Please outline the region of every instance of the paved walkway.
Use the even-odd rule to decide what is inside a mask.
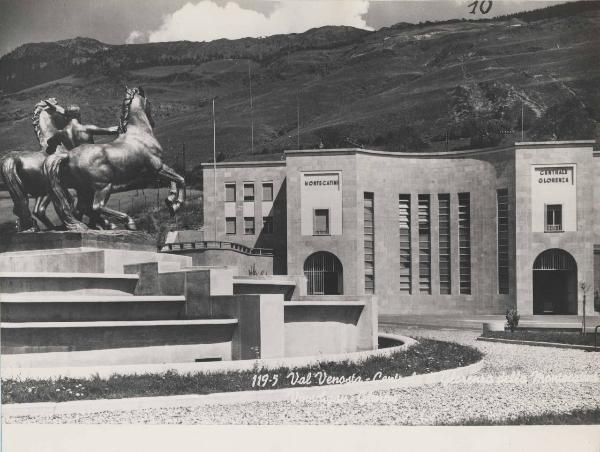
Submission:
[[[446,328],[469,329],[480,331],[484,322],[506,322],[505,315],[462,315],[458,316],[448,315],[379,315],[379,321],[380,325],[415,326],[434,328]],[[580,329],[582,324],[582,316],[570,315],[521,315],[519,325],[540,328],[565,328]],[[600,316],[587,316],[586,323],[586,330],[593,332],[594,326],[600,324]]]
[[[229,405],[218,405],[189,408],[173,408],[29,418],[8,418],[5,422],[68,423],[171,423],[194,424],[356,424],[431,425],[458,423],[482,417],[499,420],[526,414],[565,413],[575,409],[600,408],[600,354],[576,350],[547,348],[475,341],[478,332],[464,330],[424,329],[387,326],[386,331],[413,336],[422,336],[454,341],[475,346],[486,354],[486,364],[478,374],[450,384],[435,384],[412,388],[385,390],[367,394],[334,396],[297,401],[257,402]]]

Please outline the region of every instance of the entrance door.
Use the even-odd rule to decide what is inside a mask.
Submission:
[[[559,249],[551,249],[543,252],[536,258],[533,268],[533,314],[577,314],[577,269],[575,261],[569,253]]]
[[[312,295],[338,295],[343,293],[343,269],[341,263],[337,257],[331,253],[325,252],[318,252],[309,256],[304,263],[304,272],[307,279],[307,294]]]

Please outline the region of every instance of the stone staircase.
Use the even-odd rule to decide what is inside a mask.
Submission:
[[[187,312],[185,294],[166,295],[159,293],[148,295],[136,295],[141,275],[124,273],[125,266],[153,262],[162,270],[176,271],[191,264],[191,257],[157,254],[154,247],[141,245],[132,249],[122,249],[118,243],[114,247],[100,242],[100,247],[76,246],[71,248],[37,249],[0,253],[0,290],[1,350],[3,367],[39,366],[43,367],[52,366],[59,362],[68,362],[72,365],[131,364],[231,359],[231,343],[238,319],[215,319],[199,318]],[[87,244],[75,241],[75,246]]]

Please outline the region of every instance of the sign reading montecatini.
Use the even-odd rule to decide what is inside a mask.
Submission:
[[[535,173],[535,178],[538,184],[574,184],[573,171],[573,166],[566,166],[564,167],[535,167],[534,171]]]
[[[315,174],[304,174],[304,186],[312,188],[328,188],[339,189],[340,182],[339,178],[339,174],[335,173],[319,173]]]

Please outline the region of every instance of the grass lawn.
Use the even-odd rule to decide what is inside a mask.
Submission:
[[[195,394],[284,388],[336,384],[346,381],[364,381],[385,378],[393,378],[433,372],[469,365],[482,359],[482,353],[473,347],[428,339],[419,339],[419,343],[405,351],[401,351],[385,357],[371,357],[359,362],[329,362],[294,368],[284,367],[268,370],[260,368],[246,371],[231,371],[208,374],[199,372],[182,374],[170,371],[165,373],[124,376],[114,375],[107,379],[96,377],[89,379],[64,378],[53,380],[16,380],[8,379],[2,381],[2,403],[51,402],[91,399],[107,399],[133,397]]]
[[[447,425],[486,426],[497,425],[581,425],[600,424],[600,408],[576,410],[566,413],[547,413],[539,415],[524,415],[512,418],[497,420],[492,420],[488,418],[479,418],[453,424],[443,424]]]
[[[594,334],[589,334],[582,335],[578,332],[556,332],[534,331],[519,331],[511,332],[507,331],[501,332],[487,331],[482,334],[482,337],[517,340],[544,342],[551,342],[564,344],[581,345],[594,345]]]
[[[162,239],[168,230],[197,229],[203,224],[202,207],[203,199],[201,189],[187,188],[187,198],[185,206],[171,219],[164,202],[169,193],[169,188],[163,187],[158,189],[150,187],[145,189],[133,190],[113,194],[107,206],[117,210],[126,212],[135,219],[139,230],[146,232],[158,241]],[[13,204],[8,192],[0,190],[0,235],[6,235],[15,233],[15,225],[16,217],[12,212]],[[56,225],[61,224],[51,204],[47,211],[50,220]],[[34,199],[29,199],[30,210],[33,209]],[[125,228],[125,224],[118,224],[121,229]]]

